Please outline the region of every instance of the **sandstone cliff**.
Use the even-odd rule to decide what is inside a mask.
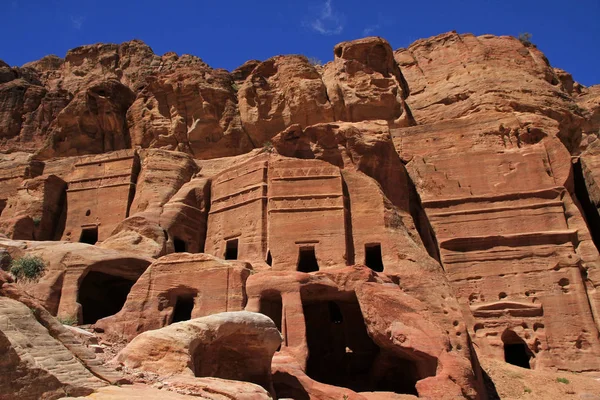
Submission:
[[[232,72],[212,68],[195,55],[157,54],[141,41],[83,46],[69,51],[64,59],[52,55],[17,68],[0,63],[0,267],[0,346],[8,357],[1,363],[0,398],[57,398],[92,394],[98,398],[201,398],[388,399],[411,398],[592,398],[600,389],[595,377],[600,377],[600,88],[580,86],[567,72],[553,67],[540,50],[515,38],[449,32],[394,51],[384,39],[373,37],[337,44],[333,61],[321,66],[298,54],[249,61]],[[106,386],[129,380],[137,384],[119,389]]]

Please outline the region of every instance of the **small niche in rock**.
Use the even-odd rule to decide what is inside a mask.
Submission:
[[[282,331],[282,298],[280,293],[272,293],[268,292],[263,295],[260,300],[259,312],[267,316],[272,319],[280,332]]]
[[[187,251],[187,245],[185,241],[176,237],[174,239],[174,249],[176,253],[185,252]]]
[[[82,229],[82,230],[79,240],[80,243],[84,243],[94,245],[98,240],[98,227],[94,227],[90,228],[86,228]]]
[[[297,270],[301,272],[314,272],[319,270],[319,266],[316,258],[314,246],[308,246],[304,247],[300,247],[299,250],[298,262],[297,266]]]

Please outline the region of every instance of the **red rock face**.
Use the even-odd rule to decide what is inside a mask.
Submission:
[[[598,342],[587,335],[594,323],[597,306],[595,291],[586,287],[580,269],[583,264],[588,279],[595,281],[598,252],[591,242],[591,237],[573,199],[573,185],[568,148],[578,152],[583,123],[580,113],[571,111],[573,103],[560,81],[538,51],[510,38],[460,36],[449,34],[419,42],[395,54],[411,89],[410,105],[419,126],[394,131],[394,142],[417,187],[440,247],[441,261],[474,330],[473,339],[485,353],[501,358],[507,347],[526,343],[531,364],[578,370],[597,363]],[[584,345],[588,350],[575,359],[565,356],[571,352],[579,352]],[[512,54],[519,62],[509,70],[507,54]],[[506,71],[499,80],[495,73]],[[590,298],[592,307],[585,305]]]
[[[412,124],[412,118],[405,108],[403,100],[407,94],[403,78],[397,65],[393,58],[392,49],[386,41],[380,38],[367,38],[338,44],[334,50],[335,60],[325,66],[323,76],[329,98],[333,105],[336,120],[356,122],[365,120],[382,119],[402,125]]]
[[[45,265],[33,278],[0,272],[0,293],[17,301],[2,306],[17,316],[20,302],[44,311],[39,323],[60,326],[51,315],[89,328],[105,343],[132,342],[114,361],[134,380],[200,396],[211,392],[244,398],[359,399],[383,399],[413,396],[436,399],[493,398],[495,386],[506,397],[500,371],[527,371],[527,382],[544,381],[555,370],[600,375],[600,254],[600,156],[598,87],[583,88],[567,72],[554,68],[539,50],[512,37],[460,35],[452,31],[394,51],[384,39],[371,37],[336,45],[332,62],[318,67],[299,54],[249,61],[232,72],[212,69],[196,56],[156,55],[142,41],[84,46],[69,51],[64,60],[52,55],[17,69],[0,63],[0,190],[0,256],[0,267],[8,270],[26,256],[38,256]],[[41,365],[34,395],[50,394],[67,385],[35,357],[15,345],[16,336],[0,324],[0,346],[10,352],[9,368],[29,377],[30,366]],[[76,384],[81,393],[98,389],[85,370]],[[568,387],[575,398],[585,398],[595,382]],[[39,332],[35,324],[22,324],[22,331]],[[133,387],[122,396],[146,391]],[[60,345],[51,353],[64,357]]]
[[[7,65],[0,62],[0,121],[0,145],[3,150],[16,151],[33,151],[40,147],[44,141],[52,122],[60,112],[70,101],[72,97],[67,91],[58,89],[54,90],[45,88],[39,81],[36,72],[29,69],[11,68]]]
[[[251,272],[250,264],[237,261],[226,261],[204,254],[195,255],[184,253],[165,256],[151,265],[132,287],[130,298],[118,314],[98,321],[97,326],[115,338],[125,337],[131,340],[140,333],[149,330],[161,328],[170,324],[221,312],[242,311],[246,302],[245,283]],[[204,283],[211,282],[210,286]]]
[[[327,96],[326,88],[320,74],[315,67],[311,65],[306,57],[300,56],[278,56],[258,64],[246,78],[239,88],[238,93],[240,112],[244,128],[255,146],[261,146],[273,136],[292,124],[299,124],[304,127],[321,122],[328,122],[334,120],[332,107]]]
[[[128,123],[134,146],[147,147],[156,147],[187,152],[198,158],[210,158],[234,155],[246,152],[254,147],[242,128],[238,109],[234,83],[229,74],[225,71],[213,70],[204,65],[197,65],[192,67],[180,68],[171,73],[160,74],[148,80],[148,85],[138,96],[128,113]]]

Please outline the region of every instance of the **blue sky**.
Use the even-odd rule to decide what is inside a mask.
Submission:
[[[158,54],[172,51],[197,55],[213,67],[233,69],[249,59],[265,59],[278,54],[303,54],[326,62],[333,58],[333,46],[338,42],[374,35],[387,39],[394,49],[406,46],[418,39],[453,30],[463,33],[509,35],[530,32],[534,43],[546,54],[552,65],[570,71],[576,80],[586,85],[600,84],[600,0],[544,0],[506,0],[502,1],[480,0],[412,1],[318,0],[292,1],[256,0],[252,1],[192,0],[0,0],[0,59],[12,65],[20,65],[48,54],[55,54],[63,57],[68,49],[84,44],[103,42],[118,43],[136,38],[145,41]]]

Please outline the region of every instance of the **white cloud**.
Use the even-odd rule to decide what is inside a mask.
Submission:
[[[85,17],[81,16],[71,16],[71,22],[74,29],[79,30],[81,29],[85,20]]]
[[[318,33],[325,35],[336,35],[341,33],[344,28],[344,15],[334,9],[332,5],[332,0],[326,0],[320,8],[319,12],[315,19],[311,21],[308,25],[311,29]]]
[[[365,27],[362,32],[363,36],[372,36],[373,34],[377,35],[382,33],[381,31],[394,24],[394,20],[393,16],[388,15],[381,12],[379,12],[375,21]]]
[[[365,28],[364,28],[362,33],[364,36],[368,36],[373,32],[381,28],[380,24],[376,24],[374,25],[369,26]]]

